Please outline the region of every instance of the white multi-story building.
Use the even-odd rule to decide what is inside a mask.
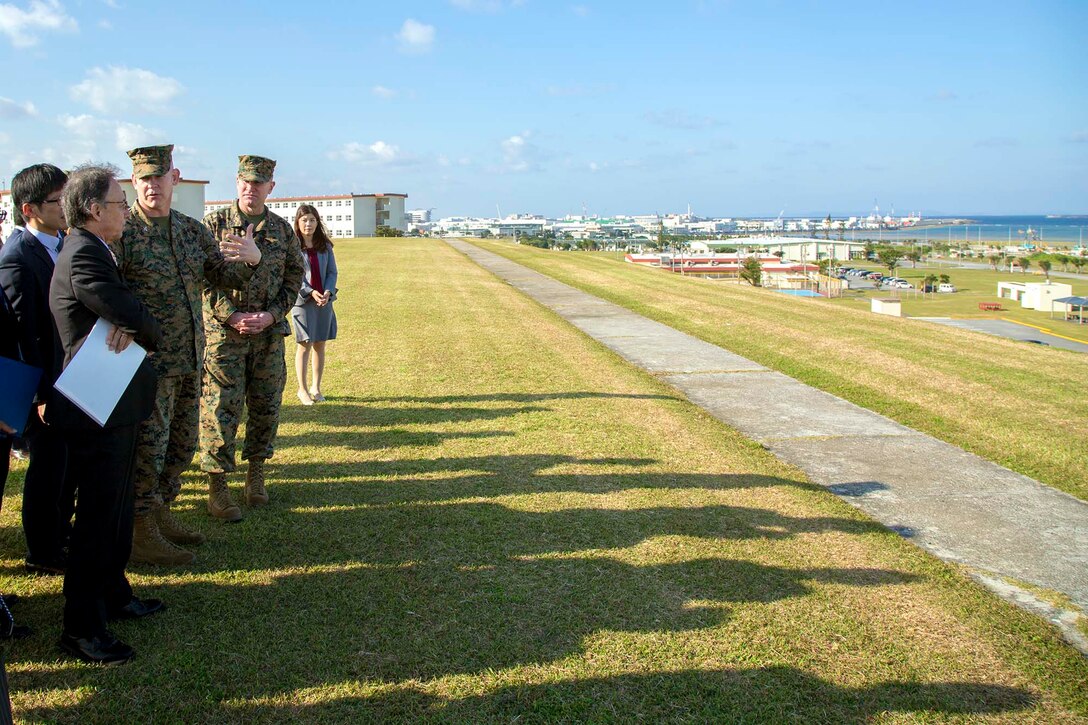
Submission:
[[[265,203],[269,209],[293,224],[295,213],[302,204],[313,205],[320,215],[331,238],[365,237],[374,236],[378,226],[386,226],[403,232],[407,231],[407,221],[405,211],[406,194],[382,193],[378,194],[356,194],[323,196],[268,198]],[[234,200],[222,200],[205,202],[205,213],[230,206]]]
[[[413,210],[408,210],[406,214],[408,222],[412,224],[426,224],[431,222],[431,209],[417,209]]]

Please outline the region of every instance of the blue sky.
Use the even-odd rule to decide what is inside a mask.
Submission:
[[[664,213],[686,210],[718,216],[867,213],[873,206],[934,214],[1088,213],[1088,2],[775,2],[691,0],[657,2],[506,0],[433,0],[429,2],[133,2],[129,0],[0,0],[0,181],[29,163],[106,160],[128,169],[124,148],[173,141],[183,176],[210,180],[208,199],[232,197],[237,154],[257,153],[278,159],[276,194],[407,192],[409,208],[433,207],[438,216],[522,213]]]

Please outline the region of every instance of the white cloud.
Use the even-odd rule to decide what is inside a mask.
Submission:
[[[504,140],[500,144],[503,160],[503,170],[510,172],[525,172],[539,169],[540,149],[529,140],[532,134],[529,130],[519,134],[513,135]]]
[[[398,146],[379,140],[369,145],[358,142],[349,142],[333,150],[327,154],[330,159],[356,163],[387,164],[398,162],[408,162],[410,158],[402,154]]]
[[[436,31],[434,26],[421,23],[413,19],[406,19],[397,37],[404,52],[417,53],[424,53],[430,50],[435,39]]]
[[[1076,143],[1088,143],[1088,130],[1073,133],[1069,138],[1069,141]]]
[[[590,11],[589,7],[584,5],[574,5],[571,9],[574,14],[580,17],[585,17],[589,15]]]
[[[116,10],[120,10],[121,6],[119,4],[116,0],[103,0],[104,4],[109,7]]]
[[[33,103],[29,101],[21,103],[4,97],[0,97],[0,118],[9,119],[17,119],[33,117],[37,115],[37,110]]]
[[[943,101],[953,101],[958,99],[958,94],[949,89],[941,89],[933,96],[934,100]]]
[[[380,85],[374,85],[371,90],[372,94],[383,99],[390,99],[396,96],[396,91]]]
[[[87,78],[68,90],[73,100],[84,102],[98,112],[105,113],[138,112],[153,113],[165,113],[169,111],[169,103],[185,90],[176,79],[160,76],[145,69],[110,66],[106,68],[96,67],[88,71]]]
[[[58,123],[81,143],[81,149],[86,153],[98,153],[102,146],[109,146],[110,153],[115,150],[123,152],[136,147],[162,143],[167,140],[163,131],[151,129],[136,123],[103,119],[87,114],[74,115],[66,114],[58,117]]]
[[[105,30],[111,30],[113,27],[112,23],[108,20],[104,19],[98,20],[98,27]]]
[[[39,42],[38,33],[42,31],[51,31],[74,32],[79,28],[75,20],[68,14],[57,0],[32,0],[25,11],[13,4],[0,3],[0,32],[8,37],[14,47],[21,48],[34,46]]]

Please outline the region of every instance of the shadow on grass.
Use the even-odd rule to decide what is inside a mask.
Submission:
[[[887,569],[784,565],[792,558],[777,547],[796,538],[824,531],[860,536],[891,533],[874,523],[852,518],[790,516],[767,508],[709,505],[525,510],[471,498],[546,491],[583,493],[690,488],[727,490],[808,486],[777,477],[646,472],[647,459],[582,459],[558,455],[519,455],[340,464],[291,464],[270,467],[273,504],[234,526],[217,525],[184,505],[179,517],[210,535],[190,576],[135,567],[153,578],[137,594],[164,598],[170,609],[146,621],[117,623],[115,632],[139,651],[135,664],[110,670],[56,663],[60,596],[35,598],[19,617],[39,633],[9,650],[12,689],[26,706],[20,718],[62,722],[374,721],[511,719],[522,714],[535,721],[628,719],[637,712],[649,718],[721,721],[735,712],[752,719],[860,719],[886,711],[989,713],[1026,707],[1032,698],[1024,691],[965,683],[895,683],[856,690],[840,688],[794,667],[591,677],[614,661],[651,672],[711,661],[777,662],[784,656],[775,632],[762,647],[749,642],[751,630],[730,628],[740,607],[750,628],[755,606],[768,628],[801,626],[779,602],[835,597],[828,587],[894,587],[919,581],[915,574]],[[416,683],[456,675],[467,698],[448,701],[412,690]],[[555,678],[561,681],[479,694],[508,680],[501,672],[519,666],[530,670],[512,677]],[[566,466],[629,466],[630,471],[586,474],[548,472]],[[288,704],[305,688],[318,688],[312,705],[246,703],[283,697]],[[336,690],[363,682],[378,689],[372,698],[344,698]],[[288,484],[284,479],[317,474],[322,482]],[[760,540],[774,543],[759,550],[733,543]],[[826,604],[817,604],[800,612],[828,612]],[[797,662],[811,657],[802,645]],[[61,702],[55,690],[71,690]]]
[[[314,422],[324,426],[385,426],[460,423],[495,420],[528,413],[550,411],[547,407],[529,405],[497,408],[478,407],[375,407],[368,405],[344,404],[330,400],[314,406],[285,406],[281,408],[280,423]]]
[[[315,436],[312,432],[298,435],[279,435],[275,444],[277,449],[286,449],[296,445],[313,446],[316,439],[323,446],[331,446],[342,447],[360,451],[389,449],[400,447],[427,447],[440,445],[446,440],[491,438],[500,437],[513,437],[515,433],[507,431],[448,432],[426,431],[409,431],[401,429],[391,429],[372,432],[331,432],[325,431]]]
[[[370,398],[351,396],[335,396],[329,400],[349,402],[379,403],[383,402],[444,404],[474,402],[512,402],[527,403],[554,400],[607,399],[678,400],[678,396],[651,394],[608,393],[585,391],[577,392],[533,393],[502,393],[467,395],[378,397]]]
[[[303,720],[348,721],[356,718],[387,722],[427,721],[442,722],[703,722],[756,723],[779,722],[861,723],[888,713],[924,713],[928,715],[984,715],[1017,712],[1029,708],[1035,701],[1033,694],[1020,688],[964,682],[916,683],[892,682],[866,687],[843,687],[792,667],[774,666],[748,669],[721,669],[620,675],[527,686],[505,687],[489,694],[458,699],[437,697],[411,687],[369,698],[345,698],[313,706],[277,707],[243,704],[231,709],[241,718],[298,718]]]
[[[278,575],[260,586],[189,582],[161,588],[172,609],[150,621],[117,625],[118,634],[138,648],[139,665],[118,674],[80,667],[54,672],[21,672],[11,680],[16,690],[69,688],[106,683],[124,675],[124,696],[152,708],[191,705],[174,701],[178,693],[160,693],[151,672],[170,677],[169,687],[190,689],[205,707],[218,707],[218,700],[264,697],[291,690],[357,680],[396,683],[456,674],[481,675],[516,666],[558,662],[585,651],[585,639],[600,635],[632,647],[626,655],[636,657],[641,648],[631,637],[649,636],[646,645],[668,633],[706,631],[708,640],[729,640],[722,627],[729,622],[732,604],[768,603],[807,596],[818,583],[876,586],[911,582],[914,576],[877,569],[796,569],[716,558],[643,566],[593,557],[583,558],[505,561],[494,566],[466,567],[447,561],[392,567],[348,568],[337,572]],[[46,719],[97,721],[111,705],[106,697],[37,714]],[[122,688],[116,682],[102,690],[117,693]],[[704,696],[697,690],[687,692],[687,700]],[[188,722],[197,713],[179,713]],[[273,616],[252,616],[272,610]]]

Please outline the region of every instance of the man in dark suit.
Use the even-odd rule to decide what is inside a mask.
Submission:
[[[0,285],[13,307],[17,321],[18,340],[26,362],[42,369],[43,373],[24,435],[30,446],[30,462],[25,476],[22,515],[28,550],[25,565],[30,572],[45,574],[63,574],[66,559],[65,548],[70,532],[70,522],[74,506],[74,491],[65,481],[66,452],[59,432],[43,422],[44,409],[54,393],[53,384],[61,370],[61,351],[48,301],[49,287],[66,222],[61,204],[61,194],[68,176],[51,164],[39,164],[20,171],[12,180],[12,202],[20,211],[25,226],[14,231],[0,253]]]
[[[137,425],[151,414],[156,388],[156,375],[146,357],[103,427],[98,424],[67,399],[58,395],[46,409],[46,423],[60,427],[68,447],[69,468],[77,489],[77,506],[64,585],[64,629],[60,643],[63,650],[86,661],[108,664],[127,662],[134,654],[133,649],[116,638],[107,628],[108,619],[144,617],[164,609],[161,600],[136,598],[124,573],[132,545],[134,460]],[[98,321],[109,324],[107,340],[111,350],[123,351],[134,339],[149,352],[156,350],[163,337],[158,323],[122,281],[107,243],[120,238],[129,209],[113,166],[86,165],[71,173],[63,194],[64,211],[70,227],[52,279],[49,299],[63,351],[63,364],[66,368]]]
[[[18,344],[16,316],[6,296],[0,290],[0,357],[18,360],[22,359]],[[0,639],[16,639],[30,635],[30,628],[15,624],[9,608],[17,599],[16,594],[0,595]],[[9,453],[15,426],[0,419],[0,503],[2,503],[3,494],[9,469]],[[4,703],[0,702],[0,708]]]

